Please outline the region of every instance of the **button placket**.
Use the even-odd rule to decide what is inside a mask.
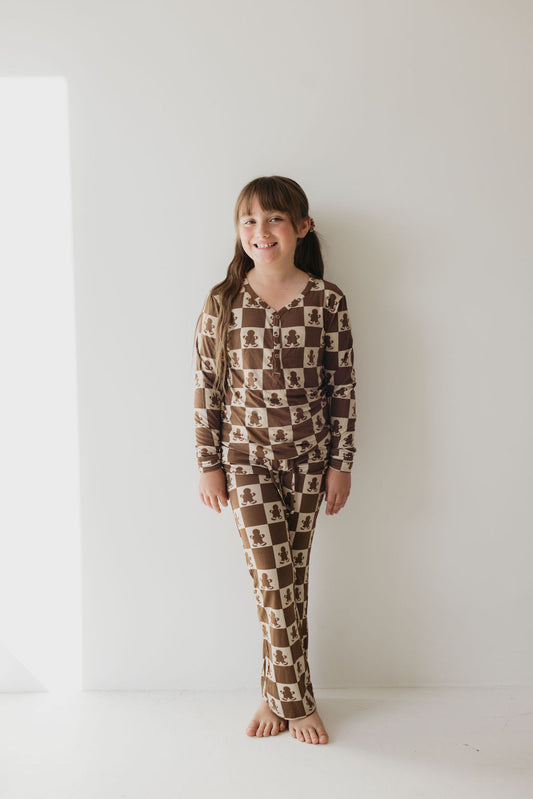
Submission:
[[[273,355],[273,371],[281,375],[281,327],[280,329],[281,322],[279,313],[274,312],[271,317],[271,322],[273,330],[273,340],[274,344]]]

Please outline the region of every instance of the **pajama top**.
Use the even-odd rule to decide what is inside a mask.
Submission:
[[[196,341],[196,366],[194,382],[194,423],[196,456],[199,472],[205,472],[226,465],[266,464],[270,461],[293,459],[308,453],[310,458],[328,460],[330,468],[342,471],[351,471],[355,451],[354,432],[356,418],[354,354],[350,320],[345,295],[336,284],[308,273],[308,284],[296,298],[277,311],[255,293],[246,276],[233,303],[228,338],[228,367],[224,392],[215,391],[215,349],[219,296],[210,292],[203,306]]]

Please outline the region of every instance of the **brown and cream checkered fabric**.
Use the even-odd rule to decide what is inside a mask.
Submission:
[[[308,660],[308,623],[307,619],[309,562],[317,515],[324,496],[326,463],[318,461],[307,462],[304,455],[284,467],[253,466],[253,473],[241,473],[239,466],[225,467],[229,497],[242,542],[255,596],[263,641],[263,656],[261,678],[261,694],[272,710],[281,718],[294,719],[310,715],[316,707]]]
[[[256,295],[245,275],[241,289],[233,303],[228,342],[229,365],[224,396],[213,389],[215,373],[215,348],[218,308],[218,295],[209,294],[203,308],[196,344],[196,364],[194,402],[194,421],[198,470],[208,471],[226,464],[250,465],[267,463],[273,459],[290,460],[311,452],[326,453],[331,468],[342,471],[351,471],[355,451],[354,434],[356,417],[355,380],[352,333],[345,295],[337,285],[308,273],[308,284],[295,299],[277,311]]]

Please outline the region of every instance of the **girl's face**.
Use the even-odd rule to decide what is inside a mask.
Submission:
[[[256,263],[294,266],[294,254],[298,240],[308,232],[310,225],[310,221],[307,217],[299,226],[298,231],[294,230],[291,219],[288,213],[274,210],[265,210],[259,204],[257,198],[253,198],[250,215],[241,214],[239,218],[238,231],[243,248],[248,256]]]

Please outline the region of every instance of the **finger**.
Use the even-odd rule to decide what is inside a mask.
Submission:
[[[222,488],[217,494],[217,498],[221,505],[225,507],[227,506],[229,501],[229,497],[228,493],[226,489]]]
[[[339,495],[335,495],[335,498],[331,502],[331,506],[329,511],[329,515],[333,515],[339,512],[339,511],[344,505]],[[329,508],[330,503],[328,503]]]
[[[218,512],[218,507],[215,503],[215,498],[211,495],[206,493],[206,498],[207,502],[206,503],[208,507]]]
[[[211,501],[212,505],[211,506],[216,512],[220,514],[221,511],[218,502],[218,498],[216,494],[211,497]]]
[[[336,495],[331,494],[327,499],[326,511],[326,515],[331,515],[334,511],[335,502],[336,498]]]

